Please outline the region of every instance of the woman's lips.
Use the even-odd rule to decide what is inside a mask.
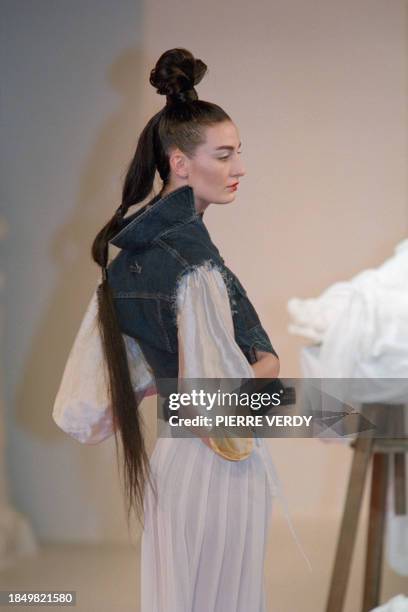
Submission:
[[[235,184],[227,187],[227,188],[235,191],[237,189],[238,185],[238,183]]]

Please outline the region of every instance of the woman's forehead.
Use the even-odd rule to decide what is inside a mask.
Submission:
[[[223,122],[213,125],[207,127],[206,132],[206,141],[204,145],[206,149],[216,150],[229,149],[233,149],[240,146],[241,144],[238,131],[236,127],[232,122],[228,121],[229,122]]]

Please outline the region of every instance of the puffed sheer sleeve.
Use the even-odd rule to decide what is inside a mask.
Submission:
[[[81,443],[94,444],[101,442],[111,436],[114,432],[111,407],[109,401],[106,381],[108,373],[105,364],[102,345],[97,322],[98,305],[97,300],[97,290],[95,290],[89,303],[68,357],[54,404],[52,415],[54,421],[58,427]],[[140,348],[136,340],[122,333],[127,352],[129,368],[133,387],[142,397],[156,393],[154,380]]]
[[[178,321],[179,359],[179,377],[184,378],[253,378],[254,374],[252,369],[235,339],[233,322],[227,289],[222,276],[218,269],[204,264],[183,276],[179,288],[177,298]]]
[[[204,264],[182,276],[177,295],[179,368],[179,392],[188,391],[189,379],[199,379],[203,378],[222,379],[219,385],[225,384],[228,388],[229,379],[235,379],[233,387],[224,389],[231,391],[249,378],[254,378],[254,372],[236,341],[230,305],[226,286],[220,272],[215,268]],[[250,453],[253,447],[253,437],[229,437],[210,437],[210,443],[214,451],[225,458],[231,460],[245,459]],[[200,408],[195,408],[195,413],[200,414]],[[201,409],[201,414],[206,412]]]

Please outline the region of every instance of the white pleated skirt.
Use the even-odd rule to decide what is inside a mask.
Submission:
[[[158,505],[149,486],[144,503],[144,530],[142,536],[141,575],[141,612],[266,612],[264,581],[264,564],[268,530],[273,497],[276,493],[274,482],[274,468],[264,440],[256,438],[253,452],[246,460],[234,462],[226,460],[215,453],[198,438],[166,438],[158,437],[150,462],[158,493]]]

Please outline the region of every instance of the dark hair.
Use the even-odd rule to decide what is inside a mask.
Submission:
[[[140,134],[134,155],[128,167],[123,186],[121,204],[113,216],[97,235],[92,246],[92,258],[103,269],[102,281],[98,288],[98,321],[108,373],[108,390],[111,404],[115,435],[116,456],[118,462],[118,448],[117,431],[120,432],[124,452],[123,469],[125,492],[127,503],[127,514],[128,528],[131,509],[135,509],[138,517],[143,514],[143,501],[147,478],[151,484],[149,460],[144,443],[143,424],[138,408],[142,398],[135,393],[131,382],[124,339],[117,320],[113,296],[107,280],[108,244],[121,227],[121,220],[131,206],[144,200],[152,192],[156,169],[163,183],[162,191],[170,179],[169,152],[174,145],[188,156],[193,156],[197,146],[205,142],[205,127],[231,119],[219,105],[198,99],[194,86],[201,81],[207,69],[203,61],[194,58],[191,52],[183,48],[175,48],[162,53],[150,75],[150,82],[159,94],[166,95],[166,105],[150,119]]]

